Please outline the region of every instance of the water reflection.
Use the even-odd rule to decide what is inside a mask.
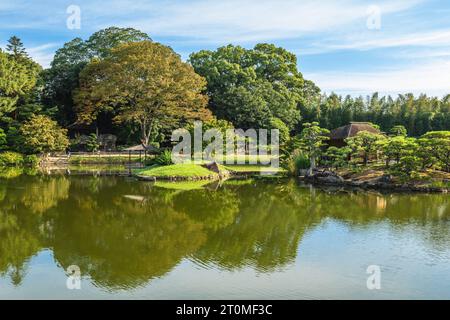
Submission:
[[[396,229],[409,228],[413,225],[419,226],[416,236],[435,250],[444,250],[450,246],[450,198],[445,195],[412,195],[345,192],[337,190],[321,190],[300,186],[295,181],[226,183],[222,187],[190,190],[164,188],[126,178],[9,175],[7,179],[0,180],[0,276],[8,276],[14,285],[20,286],[30,258],[46,248],[50,248],[58,265],[65,269],[71,265],[78,265],[96,285],[111,290],[134,288],[148,284],[152,279],[163,277],[187,257],[204,267],[238,270],[248,266],[262,273],[282,270],[294,263],[299,254],[303,237],[329,219],[338,221],[353,229],[363,229],[382,222]]]

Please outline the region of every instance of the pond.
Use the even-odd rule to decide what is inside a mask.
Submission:
[[[11,175],[0,179],[0,299],[118,299],[421,299],[450,299],[450,196],[438,194],[386,194],[314,188],[289,180],[267,181],[263,180],[229,181],[222,184],[176,186],[169,184],[154,184],[123,177],[108,177],[53,175],[41,175]],[[368,290],[368,266],[378,266],[380,271],[380,290]],[[68,288],[68,269],[76,265],[81,272],[80,290]]]

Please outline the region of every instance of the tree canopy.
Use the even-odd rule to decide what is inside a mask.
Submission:
[[[302,95],[303,78],[297,67],[297,59],[295,55],[282,48],[267,44],[258,44],[254,49],[248,50],[241,47],[231,45],[212,51],[203,50],[190,56],[189,60],[196,72],[208,79],[207,93],[210,99],[209,107],[217,117],[231,122],[238,128],[246,129],[251,128],[270,128],[271,118],[277,118],[283,121],[291,130],[300,119],[300,114],[297,108],[297,104]]]
[[[0,52],[0,117],[2,118],[10,114],[16,110],[19,99],[24,96],[32,90],[36,84],[37,78],[36,70],[29,68],[25,65],[15,60],[13,56]]]
[[[88,123],[92,122],[100,111],[108,111],[114,114],[114,120],[122,123],[131,122],[139,125],[143,142],[148,144],[154,124],[161,124],[172,127],[192,119],[206,120],[211,117],[210,112],[206,109],[207,99],[202,93],[206,86],[206,80],[195,73],[190,65],[182,62],[179,56],[166,46],[148,41],[124,44],[112,49],[108,57],[104,59],[94,59],[82,72],[80,78],[80,89],[76,91],[75,97],[78,107],[78,121]]]
[[[145,40],[151,40],[147,34],[132,28],[123,28],[111,27],[99,31],[93,34],[89,39],[85,41],[80,38],[76,38],[64,44],[62,48],[56,51],[55,56],[51,64],[51,68],[47,70],[45,75],[46,81],[45,93],[46,103],[58,108],[58,119],[61,124],[66,125],[72,124],[75,120],[74,103],[72,97],[73,91],[78,88],[80,71],[94,58],[103,58],[107,57],[112,48],[124,43],[135,42]]]
[[[58,151],[64,151],[68,146],[69,142],[67,136],[67,130],[59,127],[56,122],[42,115],[34,116],[20,127],[20,132],[23,139],[23,147],[27,153],[41,153],[43,154]]]

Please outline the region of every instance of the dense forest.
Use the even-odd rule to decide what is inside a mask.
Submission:
[[[418,137],[430,131],[450,130],[450,95],[443,97],[416,96],[409,94],[381,97],[376,93],[367,97],[342,96],[323,93],[317,85],[303,77],[299,70],[296,55],[271,44],[258,44],[252,49],[229,45],[213,51],[194,52],[185,63],[171,48],[152,41],[149,35],[135,29],[111,27],[94,33],[88,40],[77,38],[66,43],[57,51],[49,69],[44,69],[30,58],[21,40],[15,36],[11,37],[6,48],[0,52],[0,150],[14,150],[24,153],[35,153],[63,149],[69,145],[74,146],[81,135],[115,134],[119,145],[132,145],[142,142],[158,145],[166,143],[172,129],[190,125],[191,120],[215,121],[220,120],[237,128],[277,128],[293,136],[301,133],[304,123],[318,122],[321,127],[331,129],[356,121],[367,121],[377,125],[386,132],[399,125],[404,126],[410,136]]]

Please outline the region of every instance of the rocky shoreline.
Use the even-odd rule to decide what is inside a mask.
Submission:
[[[450,189],[446,187],[437,187],[426,184],[420,184],[415,182],[401,183],[395,182],[392,176],[387,174],[371,179],[364,181],[350,179],[346,179],[334,172],[328,171],[316,171],[311,175],[299,178],[306,183],[309,183],[315,185],[320,185],[344,187],[357,188],[371,190],[382,190],[398,192],[410,192],[433,193],[449,193]]]

